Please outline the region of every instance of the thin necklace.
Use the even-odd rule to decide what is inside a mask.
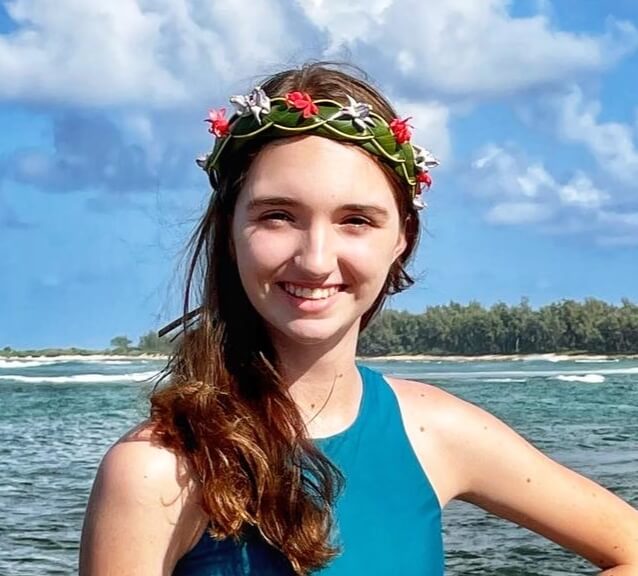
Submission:
[[[329,392],[321,407],[319,409],[306,424],[306,427],[310,425],[319,414],[324,410],[328,403],[332,395],[335,388],[337,379],[343,376],[342,374],[336,374]],[[311,409],[314,409],[315,404],[311,404]]]

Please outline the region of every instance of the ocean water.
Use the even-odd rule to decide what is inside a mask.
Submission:
[[[147,415],[147,391],[162,362],[147,360],[48,361],[44,360],[10,361],[0,359],[0,575],[29,576],[76,574],[79,539],[85,506],[98,463],[107,448],[124,432]],[[364,362],[386,373],[434,383],[493,412],[552,457],[599,482],[638,507],[638,361],[598,358],[574,360],[558,356],[545,356],[510,362],[452,362],[438,361]],[[588,563],[536,535],[467,504],[454,502],[443,513],[447,575],[495,574],[501,576],[594,574],[596,570]]]

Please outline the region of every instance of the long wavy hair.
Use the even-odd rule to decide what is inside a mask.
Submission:
[[[344,481],[340,471],[318,450],[308,436],[301,416],[277,370],[278,361],[263,322],[245,294],[230,245],[232,216],[237,198],[252,162],[266,142],[258,141],[225,159],[217,177],[212,177],[213,196],[190,241],[184,300],[184,311],[179,338],[162,377],[151,396],[151,419],[156,440],[185,459],[200,485],[202,510],[210,517],[210,534],[216,538],[242,537],[246,530],[258,530],[263,538],[287,557],[296,574],[307,574],[326,565],[339,551],[331,541],[332,509]],[[268,96],[273,97],[297,90],[309,93],[314,99],[327,98],[347,102],[346,94],[369,104],[389,122],[398,115],[385,98],[367,82],[364,72],[353,66],[317,62],[277,73],[260,84]],[[387,295],[396,293],[414,283],[404,268],[418,242],[419,222],[407,187],[388,166],[378,162],[390,180],[408,245],[391,267],[382,291],[360,320],[362,331],[382,306]]]

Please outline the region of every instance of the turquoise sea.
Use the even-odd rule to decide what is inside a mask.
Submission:
[[[148,381],[163,365],[158,360],[42,359],[13,361],[0,359],[0,575],[27,576],[76,574],[79,538],[84,510],[96,467],[106,449],[124,432],[146,415],[146,394],[149,389]],[[576,359],[558,356],[543,356],[511,361],[427,361],[363,362],[387,373],[434,383],[493,412],[521,432],[531,442],[561,462],[594,479],[638,507],[638,359],[584,358]],[[597,573],[592,566],[537,536],[466,504],[452,503],[444,514],[447,575],[553,576]]]

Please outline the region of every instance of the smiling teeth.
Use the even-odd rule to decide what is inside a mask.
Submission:
[[[283,286],[285,291],[295,296],[302,298],[315,300],[324,299],[336,294],[339,290],[339,286],[333,286],[329,288],[318,288],[312,289],[304,287],[300,287],[286,282]]]

